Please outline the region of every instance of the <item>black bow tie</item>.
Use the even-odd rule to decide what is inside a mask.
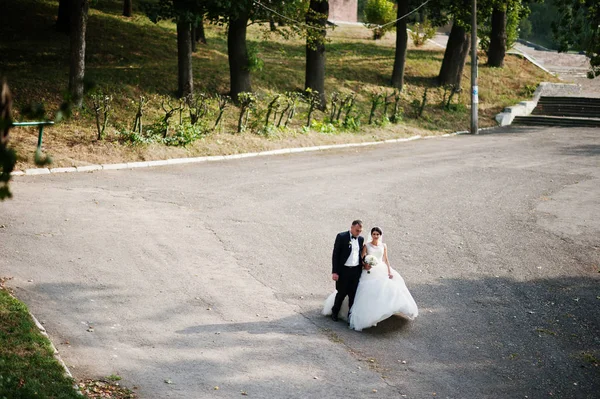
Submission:
[[[359,237],[355,236],[351,236],[352,239],[356,239]]]

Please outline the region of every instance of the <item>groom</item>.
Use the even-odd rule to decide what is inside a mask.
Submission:
[[[362,270],[361,254],[364,242],[364,238],[360,235],[362,231],[362,220],[354,220],[349,231],[341,232],[336,237],[332,258],[332,278],[336,283],[337,296],[336,295],[331,317],[333,321],[338,321],[338,314],[345,297],[349,296],[349,308],[352,307]]]

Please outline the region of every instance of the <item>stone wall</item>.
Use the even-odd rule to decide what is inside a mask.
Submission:
[[[357,22],[358,0],[329,0],[329,21],[350,22]]]

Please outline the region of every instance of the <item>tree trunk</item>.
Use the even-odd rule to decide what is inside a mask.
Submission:
[[[396,21],[396,41],[395,58],[392,76],[391,85],[401,91],[404,83],[404,74],[407,49],[407,42],[408,38],[406,18]],[[397,19],[408,13],[409,0],[399,0],[397,8]]]
[[[246,35],[248,19],[248,14],[244,13],[239,15],[237,19],[231,19],[229,23],[228,34],[228,55],[230,71],[230,94],[232,99],[236,104],[238,101],[238,95],[243,92],[252,92],[249,67],[249,62],[246,39]]]
[[[196,52],[197,50],[197,39],[196,41],[197,33],[197,28],[192,22],[191,27],[191,39],[192,37],[191,44],[191,48],[192,52]]]
[[[319,109],[324,110],[326,107],[326,100],[324,84],[325,76],[325,60],[326,62],[325,52],[326,24],[329,13],[329,4],[328,0],[311,0],[309,8],[306,17],[306,24],[316,27],[312,29],[309,27],[308,32],[306,48],[306,62],[305,89],[310,89],[319,93],[320,99]]]
[[[131,17],[132,15],[132,0],[124,0],[123,12],[123,16],[127,17]]]
[[[56,31],[69,34],[71,26],[71,12],[73,4],[73,0],[59,0],[58,14],[56,24]]]
[[[86,33],[89,5],[89,0],[73,0],[73,5],[71,17],[70,53],[69,93],[74,106],[80,108],[83,102],[84,86],[85,64],[86,38]]]
[[[207,39],[206,41],[204,26],[203,22],[203,18],[199,18],[196,26],[194,39],[197,43],[198,41],[203,44],[207,44]]]
[[[488,53],[488,65],[494,67],[503,67],[506,52],[507,38],[506,28],[507,18],[506,11],[495,7],[492,12],[492,23]]]
[[[272,16],[269,17],[269,21],[270,31],[272,31],[273,32],[277,30],[277,28],[274,17]]]
[[[178,97],[185,97],[193,92],[192,60],[192,47],[191,24],[185,18],[181,18],[177,23],[177,37],[178,59]]]
[[[438,83],[441,85],[454,85],[459,89],[463,71],[470,48],[470,35],[465,28],[461,27],[454,21],[450,34],[445,52],[444,57],[438,78]]]

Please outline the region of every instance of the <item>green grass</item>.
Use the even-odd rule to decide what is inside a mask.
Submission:
[[[335,134],[301,130],[306,114],[306,106],[302,106],[290,129],[275,131],[267,135],[256,135],[257,130],[234,135],[239,110],[232,106],[226,111],[221,129],[183,148],[170,148],[160,145],[125,146],[115,132],[132,128],[135,112],[135,101],[142,95],[153,99],[146,110],[145,123],[154,123],[162,114],[157,96],[173,96],[177,86],[176,30],[174,24],[164,21],[155,25],[139,12],[129,19],[121,16],[122,0],[99,1],[90,11],[87,39],[86,78],[104,92],[114,96],[114,110],[104,142],[96,141],[95,122],[89,106],[70,120],[48,129],[44,141],[45,150],[53,155],[55,166],[70,166],[88,163],[146,160],[183,156],[211,155],[320,144],[380,140],[418,134],[436,134],[469,129],[469,62],[465,68],[461,94],[455,97],[452,110],[445,110],[441,105],[445,90],[436,86],[435,79],[441,66],[443,50],[435,48],[415,48],[409,43],[403,99],[401,104],[403,116],[401,124],[366,126],[372,92],[392,91],[387,85],[392,71],[394,52],[394,34],[389,32],[381,41],[371,40],[371,32],[363,27],[339,27],[328,34],[326,74],[326,92],[356,92],[357,116],[363,127],[358,131],[337,130]],[[6,77],[14,94],[17,109],[30,102],[43,102],[51,117],[62,101],[68,80],[69,37],[53,30],[58,1],[18,0],[0,14],[0,25],[6,33],[0,45],[0,74]],[[259,94],[261,109],[274,94],[302,90],[304,85],[305,43],[299,36],[288,40],[272,34],[265,40],[265,27],[251,25],[248,35],[249,44],[258,46],[264,68],[252,74],[253,89]],[[480,127],[496,125],[493,116],[505,107],[530,98],[532,89],[542,81],[555,79],[524,60],[508,55],[505,69],[487,68],[483,56],[479,71]],[[229,88],[229,75],[225,27],[206,25],[208,44],[199,46],[193,57],[194,83],[197,92],[226,94]],[[35,138],[34,130],[13,129],[13,144],[21,156],[18,167],[31,167]],[[421,101],[426,87],[428,91],[427,105],[421,118],[417,118],[415,102]],[[324,114],[317,111],[315,118],[323,120]]]
[[[73,388],[74,382],[66,376],[64,370],[54,357],[50,342],[42,335],[29,314],[26,306],[14,298],[5,289],[0,289],[0,398],[20,399],[39,398],[69,399],[81,398]]]

